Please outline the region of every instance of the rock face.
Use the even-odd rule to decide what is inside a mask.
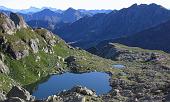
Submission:
[[[9,74],[10,72],[9,68],[0,60],[0,73]]]
[[[0,31],[1,33],[5,33],[11,35],[14,33],[15,33],[16,30],[14,22],[6,15],[2,13],[0,13]]]
[[[24,50],[22,51],[18,51],[13,53],[14,58],[17,60],[19,60],[29,55],[29,51],[28,50]]]
[[[15,97],[17,97],[23,100],[29,101],[34,100],[34,97],[31,96],[29,92],[22,88],[18,86],[14,86],[9,92],[7,95],[8,98]],[[17,100],[18,100],[18,99],[17,98]],[[21,100],[21,102],[22,102],[22,101]]]
[[[56,44],[56,40],[54,34],[51,32],[43,28],[38,28],[34,30],[36,32],[42,36],[46,42],[47,43],[52,46],[54,46]]]
[[[39,51],[38,46],[36,40],[32,39],[31,39],[29,43],[29,44],[35,54],[36,53]]]
[[[29,47],[26,43],[21,40],[20,40],[16,42],[11,43],[13,44],[8,45],[8,51],[13,58],[19,60],[22,58],[23,58],[29,55]]]
[[[6,15],[2,13],[0,13],[0,44],[3,45],[2,48],[5,52],[7,52],[15,59],[19,60],[27,56],[29,56],[30,53],[38,53],[39,50],[42,50],[47,53],[52,54],[54,53],[53,45],[54,46],[59,42],[59,38],[58,38],[51,32],[43,28],[38,28],[34,30],[30,28],[29,27],[25,22],[23,18],[19,15],[15,13],[11,13],[10,16],[10,18]],[[10,36],[6,35],[3,34],[10,34]],[[28,35],[23,35],[22,33],[26,34]]]
[[[15,13],[10,13],[10,18],[14,23],[16,28],[19,29],[23,28],[27,28],[28,26],[25,22],[22,16],[19,15]]]

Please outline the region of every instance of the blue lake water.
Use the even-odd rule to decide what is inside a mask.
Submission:
[[[110,76],[108,74],[100,72],[91,72],[89,73],[76,74],[72,73],[66,73],[59,75],[53,75],[45,82],[38,85],[36,89],[33,93],[32,95],[39,99],[45,98],[51,95],[55,94],[64,90],[68,90],[72,88],[73,86],[80,85],[87,88],[95,90],[98,95],[101,94],[103,94],[108,92],[112,89],[111,88],[109,85],[109,80]]]
[[[114,67],[113,68],[121,69],[125,68],[125,66],[121,64],[116,64],[112,66]]]

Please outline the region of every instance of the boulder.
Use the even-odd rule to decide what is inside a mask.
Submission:
[[[6,15],[4,13],[0,13],[0,31],[1,33],[5,33],[11,35],[15,33],[16,31],[15,25],[13,21]]]
[[[82,95],[78,93],[72,92],[71,93],[67,92],[66,93],[60,96],[61,98],[62,96],[63,101],[66,102],[85,102],[86,99],[85,96]]]
[[[0,60],[0,73],[9,74],[10,72],[9,68]]]
[[[19,29],[23,28],[27,28],[28,26],[25,22],[22,16],[19,15],[15,13],[10,13],[10,18],[14,23],[16,28]]]
[[[63,102],[63,100],[60,96],[52,95],[53,96],[49,96],[46,101],[47,102]]]
[[[95,96],[96,96],[96,93],[95,92],[91,90],[86,88],[87,87],[76,86],[74,87],[69,91],[71,91],[82,94],[82,95]]]
[[[33,51],[33,53],[37,53],[39,51],[38,46],[36,40],[32,39],[30,39],[29,44]]]
[[[22,50],[24,51],[19,51],[13,52],[12,56],[13,54],[13,57],[17,60],[19,60],[29,55],[29,51],[27,50]]]
[[[30,95],[30,93],[23,88],[18,86],[13,86],[11,90],[8,92],[7,97],[9,98],[14,97],[18,97],[19,98],[27,101],[34,100],[34,97]]]
[[[60,96],[64,102],[86,102],[86,97],[89,97],[89,102],[94,101],[93,99],[94,99],[98,98],[95,92],[91,90],[86,88],[87,87],[78,86],[73,87],[72,89],[65,91],[63,91],[56,95],[58,96],[56,97]]]

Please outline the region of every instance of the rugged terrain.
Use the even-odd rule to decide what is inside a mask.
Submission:
[[[68,68],[66,63],[63,61],[68,57],[73,55],[76,59],[76,65],[79,66],[78,72],[83,72],[87,70],[102,70],[111,67],[112,61],[110,60],[106,60],[102,58],[98,57],[78,48],[74,48],[65,43],[62,39],[55,35],[51,32],[45,29],[41,28],[33,29],[31,28],[24,22],[22,17],[17,14],[13,13],[10,14],[10,17],[2,13],[0,15],[0,32],[1,54],[0,80],[1,78],[0,86],[0,90],[6,92],[7,92],[13,87],[11,86],[18,85],[25,86],[34,83],[51,74],[58,73],[62,73],[62,72],[71,70],[73,69]],[[103,68],[99,69],[100,65]]]
[[[102,57],[91,54],[79,48],[74,48],[67,44],[67,43],[51,32],[43,28],[39,28],[33,29],[27,25],[21,16],[12,12],[9,17],[5,14],[1,13],[0,16],[0,57],[0,101],[11,102],[25,102],[29,101],[36,102],[86,102],[90,101],[98,102],[102,101],[107,102],[111,101],[116,102],[134,102],[132,101],[141,102],[147,101],[152,102],[166,102],[170,101],[168,97],[169,97],[170,85],[170,55],[164,52],[151,50],[146,50],[139,48],[128,47],[123,45],[110,43],[106,46],[101,46],[100,50],[95,48],[89,49],[94,53]],[[76,73],[79,72],[87,72],[96,71],[109,73],[111,77],[109,82],[112,90],[106,94],[102,95],[96,95],[95,91],[81,86],[76,86],[69,90],[58,93],[56,95],[50,96],[46,99],[38,100],[27,91],[24,89],[32,84],[36,83],[40,81],[45,77],[52,74],[57,74],[66,72],[69,71]],[[120,69],[113,66],[115,64],[121,64],[125,66],[125,68]]]

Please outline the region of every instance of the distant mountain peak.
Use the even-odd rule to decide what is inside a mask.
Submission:
[[[164,8],[164,7],[155,3],[147,4],[141,4],[139,5],[136,3],[134,4],[128,8],[133,8],[142,7],[146,8],[145,7],[158,8]]]
[[[47,9],[45,9],[39,12],[48,13],[55,13],[55,12],[51,10],[46,8]]]
[[[159,8],[168,9],[166,8],[161,5],[155,4],[157,3],[151,3],[153,4],[148,5],[152,7]]]
[[[136,3],[131,6],[130,7],[130,8],[135,7],[137,7],[139,5]]]
[[[73,12],[77,11],[73,8],[72,7],[68,8],[65,12]]]

